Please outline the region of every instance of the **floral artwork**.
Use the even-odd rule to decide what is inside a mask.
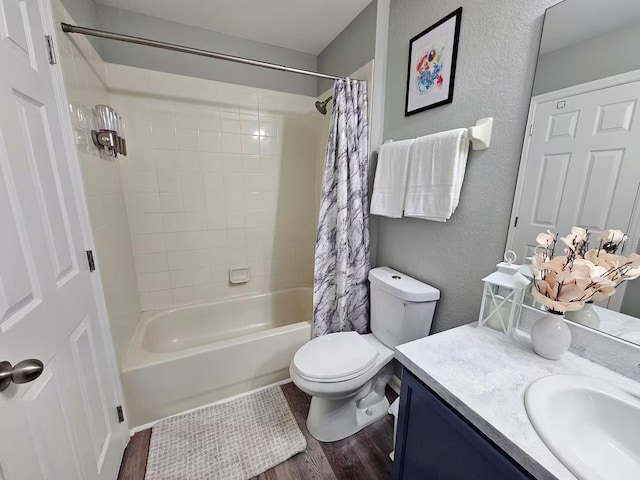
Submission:
[[[640,277],[640,255],[632,253],[628,256],[619,255],[628,237],[619,230],[604,230],[597,240],[597,247],[589,249],[590,232],[578,227],[573,227],[570,234],[559,239],[558,235],[550,232],[540,233],[536,238],[538,252],[533,258],[530,268],[534,278],[534,286],[532,293],[536,301],[544,306],[550,311],[556,313],[579,310],[588,302],[603,301],[614,294],[618,286],[625,282]],[[558,240],[564,244],[564,255],[554,256]]]
[[[410,42],[408,82],[405,115],[409,115],[452,102],[458,43],[460,28],[460,22],[462,9],[460,8],[415,37]]]
[[[443,54],[446,48],[443,44],[438,49],[432,48],[430,49],[420,57],[416,66],[416,78],[418,93],[424,94],[434,87],[441,89],[444,83],[442,73],[444,58]]]

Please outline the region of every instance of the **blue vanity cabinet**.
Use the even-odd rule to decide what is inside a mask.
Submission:
[[[403,372],[401,395],[393,472],[393,480],[521,480],[533,478],[459,414],[405,368]]]

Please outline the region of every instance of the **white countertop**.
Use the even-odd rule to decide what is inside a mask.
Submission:
[[[599,330],[603,332],[633,343],[640,345],[640,319],[611,310],[596,306],[593,307],[600,319],[600,326]]]
[[[524,398],[525,391],[533,381],[546,376],[558,374],[577,374],[601,378],[618,385],[637,389],[637,383],[619,374],[570,352],[565,353],[560,360],[554,361],[545,359],[535,354],[528,342],[513,344],[503,335],[486,328],[477,328],[472,323],[396,347],[396,357],[403,365],[528,471],[538,479],[576,479],[544,444],[533,428],[525,411]]]

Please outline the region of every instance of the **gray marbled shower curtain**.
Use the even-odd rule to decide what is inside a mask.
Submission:
[[[365,333],[369,331],[369,290],[367,280],[370,267],[368,185],[368,130],[366,82],[346,79],[336,81],[333,95],[334,101],[323,178],[318,231],[315,254],[314,292],[313,299],[314,313],[313,336],[342,331],[354,331]]]

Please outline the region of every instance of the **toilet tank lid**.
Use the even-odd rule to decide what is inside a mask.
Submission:
[[[372,284],[393,295],[401,299],[414,302],[420,302],[435,301],[440,298],[440,291],[433,287],[417,280],[407,275],[387,267],[378,267],[371,270],[369,274],[369,280]]]

